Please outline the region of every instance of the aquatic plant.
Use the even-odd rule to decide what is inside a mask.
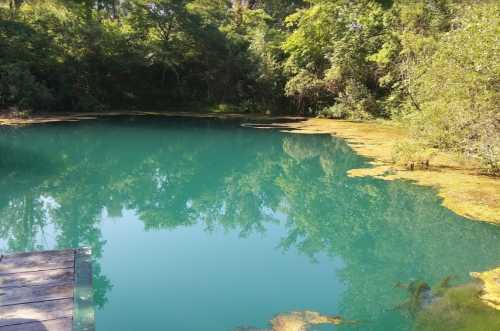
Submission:
[[[429,305],[422,309],[416,317],[415,330],[422,331],[447,330],[448,331],[485,331],[500,330],[500,312],[489,307],[480,300],[480,295],[482,288],[478,282],[472,282],[468,284],[452,287],[444,291],[442,296],[440,296]]]
[[[405,288],[409,291],[410,298],[398,307],[407,310],[415,320],[414,327],[414,331],[436,331],[440,330],[453,331],[483,331],[500,330],[500,312],[486,305],[481,299],[481,295],[483,291],[483,287],[480,282],[474,280],[465,284],[452,286],[450,283],[454,276],[448,276],[442,280],[432,288],[426,282],[420,281],[414,281],[407,285],[397,284],[397,287]]]

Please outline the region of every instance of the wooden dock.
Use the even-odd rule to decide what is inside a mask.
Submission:
[[[0,262],[0,331],[93,331],[95,328],[92,291],[92,274],[91,269],[90,250],[85,248],[54,251],[24,253],[2,256]]]

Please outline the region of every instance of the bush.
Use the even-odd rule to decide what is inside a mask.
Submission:
[[[5,107],[14,107],[20,110],[45,109],[49,108],[53,101],[53,97],[49,89],[43,84],[37,81],[30,71],[25,67],[19,64],[15,64],[13,65],[6,65],[0,66],[0,106]]]
[[[319,115],[319,117],[335,119],[344,119],[348,117],[348,111],[344,105],[340,103],[339,103],[332,106],[326,107],[321,110],[320,111],[318,115]]]
[[[428,169],[430,165],[431,160],[435,154],[435,150],[428,148],[423,144],[411,141],[402,141],[404,142],[397,143],[394,147],[392,157],[394,163],[405,166],[408,170],[423,169]]]
[[[486,172],[491,175],[500,175],[500,136],[497,131],[497,133],[492,133],[489,135],[485,135],[481,141],[478,144],[477,148],[475,149],[481,161],[483,167]]]

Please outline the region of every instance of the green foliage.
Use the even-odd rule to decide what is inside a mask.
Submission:
[[[95,5],[92,1],[59,3],[52,0],[32,0],[22,4],[13,16],[5,9],[0,17],[0,43],[5,46],[0,49],[0,64],[10,65],[22,61],[23,70],[30,74],[36,86],[32,92],[25,91],[22,97],[2,94],[0,109],[12,106],[32,108],[36,111],[46,109],[45,103],[27,101],[26,95],[40,95],[43,87],[53,95],[51,110],[84,111],[107,109],[162,108],[196,102],[222,103],[265,102],[272,105],[283,100],[281,89],[283,79],[278,61],[281,52],[279,45],[282,39],[279,31],[271,28],[272,18],[261,9],[235,8],[229,1],[133,0],[122,2],[100,2]]]
[[[498,105],[500,68],[499,47],[498,38],[500,26],[499,16],[500,8],[497,3],[492,1],[476,2],[444,0],[433,1],[408,1],[395,4],[386,14],[384,24],[389,33],[379,51],[369,58],[378,65],[379,77],[378,81],[382,90],[377,102],[389,114],[410,128],[422,151],[429,147],[456,151],[470,158],[477,158],[487,173],[499,174],[500,137],[499,110]]]
[[[54,60],[53,53],[49,51],[45,57],[39,61],[39,66],[34,67],[33,63],[38,60],[37,51],[41,50],[50,50],[52,46],[50,39],[45,35],[22,23],[5,20],[0,20],[0,106],[13,107],[14,109],[31,110],[35,105],[43,109],[47,109],[50,105],[52,101],[52,97],[51,92],[43,80],[39,79],[38,74],[42,72],[48,72]]]
[[[0,66],[0,103],[7,105],[12,105],[13,109],[26,110],[32,110],[35,106],[41,109],[48,109],[52,100],[52,96],[49,90],[43,84],[39,83],[27,68],[20,65],[13,64],[15,65],[4,65]]]
[[[392,157],[394,162],[394,163],[405,166],[409,170],[421,169],[425,169],[429,168],[431,160],[435,154],[435,150],[428,148],[424,144],[413,141],[405,141],[397,143],[394,147]]]
[[[332,106],[326,107],[319,111],[319,117],[329,118],[334,119],[342,119],[348,117],[349,114],[347,109],[346,109],[342,103],[338,103]]]
[[[480,161],[489,174],[500,174],[499,48],[500,8],[496,1],[420,0],[397,1],[351,0],[272,0],[268,1],[192,0],[62,1],[50,0],[2,1],[0,5],[0,109],[83,111],[111,109],[163,109],[174,106],[198,104],[231,104],[234,110],[291,112],[335,118],[368,119],[379,117],[397,119],[410,128],[419,144],[434,148],[453,150]]]
[[[436,50],[431,58],[413,67],[410,74],[414,79],[415,100],[419,105],[419,111],[408,114],[408,119],[416,132],[432,145],[436,147],[459,150],[467,155],[480,158],[491,173],[500,171],[500,110],[499,106],[500,96],[500,45],[497,40],[500,33],[500,4],[484,3],[468,7],[461,8],[460,16],[454,21],[455,28],[443,35],[437,43]]]
[[[285,93],[295,99],[300,108],[312,107],[318,109],[338,103],[342,104],[347,116],[354,117],[366,117],[378,112],[374,97],[377,83],[373,81],[372,65],[368,59],[380,46],[381,40],[383,11],[381,6],[371,1],[358,1],[354,3],[347,1],[311,1],[311,7],[298,11],[287,18],[288,26],[294,30],[283,44],[283,48],[288,57],[285,63],[285,69],[290,78],[286,86]]]

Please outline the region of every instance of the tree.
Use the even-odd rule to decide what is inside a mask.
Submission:
[[[348,1],[310,1],[311,7],[300,10],[288,17],[286,22],[293,31],[282,46],[288,57],[284,66],[290,77],[285,89],[286,94],[294,98],[301,109],[317,111],[329,106],[333,106],[331,115],[343,117],[348,116],[362,117],[378,112],[373,96],[378,86],[372,77],[371,63],[366,58],[377,51],[381,43],[380,37],[382,30],[383,11],[381,6],[371,1],[360,1],[353,4]]]
[[[499,106],[500,96],[500,47],[498,41],[500,31],[499,4],[486,3],[462,8],[460,14],[453,22],[455,27],[438,40],[432,57],[424,59],[411,68],[410,75],[414,80],[415,98],[420,106],[418,110],[408,115],[415,131],[430,144],[438,148],[455,149],[469,156],[480,158],[484,163],[484,167],[491,173],[500,172],[500,110]]]

